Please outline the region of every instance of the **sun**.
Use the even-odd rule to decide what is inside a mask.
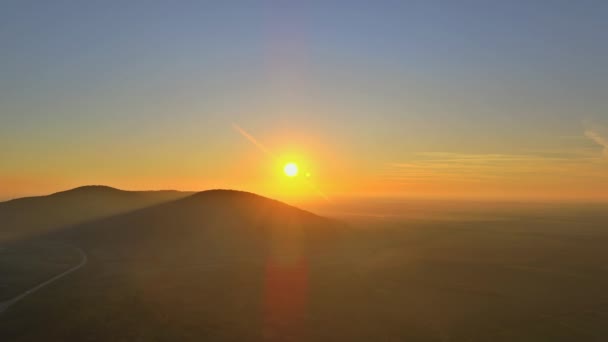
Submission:
[[[293,177],[297,176],[298,172],[298,168],[297,164],[293,163],[294,162],[290,162],[286,164],[285,165],[283,169],[284,173],[289,177]]]

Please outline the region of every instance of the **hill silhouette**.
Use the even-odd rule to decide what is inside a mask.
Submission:
[[[44,196],[29,197],[0,202],[0,241],[8,241],[34,237],[63,227],[142,208],[156,204],[181,198],[192,194],[187,192],[169,191],[126,191],[104,186],[85,186]]]
[[[266,340],[265,333],[279,337],[298,335],[313,266],[333,249],[344,227],[339,223],[283,203],[247,192],[228,190],[210,190],[151,206],[50,231],[39,237],[45,240],[62,241],[80,249],[87,255],[89,263],[66,281],[61,281],[14,306],[9,313],[12,324],[0,324],[0,336],[19,336],[22,341],[46,340],[51,341],[92,339],[98,341],[143,339],[194,340],[218,333],[228,339],[247,340]],[[106,188],[86,188],[51,196],[45,199],[50,208],[54,199],[65,204],[63,196],[72,199],[72,194],[93,191],[116,198],[128,195],[123,192]],[[205,332],[209,327],[228,324],[235,327],[215,332]],[[172,322],[165,321],[165,315],[172,317]],[[96,331],[92,338],[87,331]],[[105,326],[111,316],[111,326]]]
[[[201,192],[176,200],[75,226],[68,230],[50,235],[53,239],[65,239],[90,250],[93,257],[109,257],[115,259],[120,255],[128,258],[137,255],[144,255],[165,261],[188,257],[226,257],[231,255],[241,257],[266,256],[272,248],[279,246],[282,250],[273,250],[276,254],[303,253],[309,249],[317,247],[325,240],[331,239],[339,230],[338,223],[284,203],[247,192],[231,190],[211,190]]]

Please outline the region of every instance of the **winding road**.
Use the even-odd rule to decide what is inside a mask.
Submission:
[[[81,256],[81,260],[79,264],[49,279],[31,288],[17,296],[11,299],[1,302],[0,303],[0,313],[2,313],[13,305],[21,300],[26,297],[36,292],[46,286],[60,279],[81,268],[87,264],[88,258],[82,249],[74,247],[79,252]]]

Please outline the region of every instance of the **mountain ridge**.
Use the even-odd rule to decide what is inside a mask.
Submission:
[[[217,217],[221,214],[223,220],[232,220],[235,215],[251,221],[253,217],[272,220],[276,225],[280,222],[316,221],[328,224],[331,220],[289,204],[250,192],[232,189],[213,189],[196,192],[182,192],[174,190],[134,191],[123,190],[103,185],[87,185],[42,196],[26,197],[0,203],[0,223],[4,229],[0,229],[0,242],[10,239],[27,238],[46,235],[71,226],[77,226],[102,220],[131,215],[140,215],[141,210],[145,213],[147,209],[162,210],[173,210],[174,214],[165,216],[164,220],[181,220],[180,215],[191,217],[204,213],[209,217]]]
[[[50,232],[63,227],[146,207],[156,204],[174,200],[185,197],[191,194],[187,192],[167,191],[127,191],[105,186],[85,186],[41,196],[24,197],[0,203],[0,242],[10,240],[28,238]]]
[[[59,191],[48,194],[42,195],[27,196],[9,199],[5,201],[0,201],[0,206],[9,203],[33,200],[52,197],[59,197],[77,194],[84,194],[103,193],[107,194],[144,193],[177,193],[192,194],[197,193],[192,191],[183,191],[170,189],[154,190],[126,190],[104,185],[84,185],[73,188]]]

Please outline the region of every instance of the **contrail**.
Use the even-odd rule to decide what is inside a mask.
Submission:
[[[232,123],[232,127],[239,133],[244,137],[251,142],[263,152],[269,156],[275,158],[276,160],[276,158],[264,145],[259,142],[250,134],[243,129],[238,125],[236,123]]]

